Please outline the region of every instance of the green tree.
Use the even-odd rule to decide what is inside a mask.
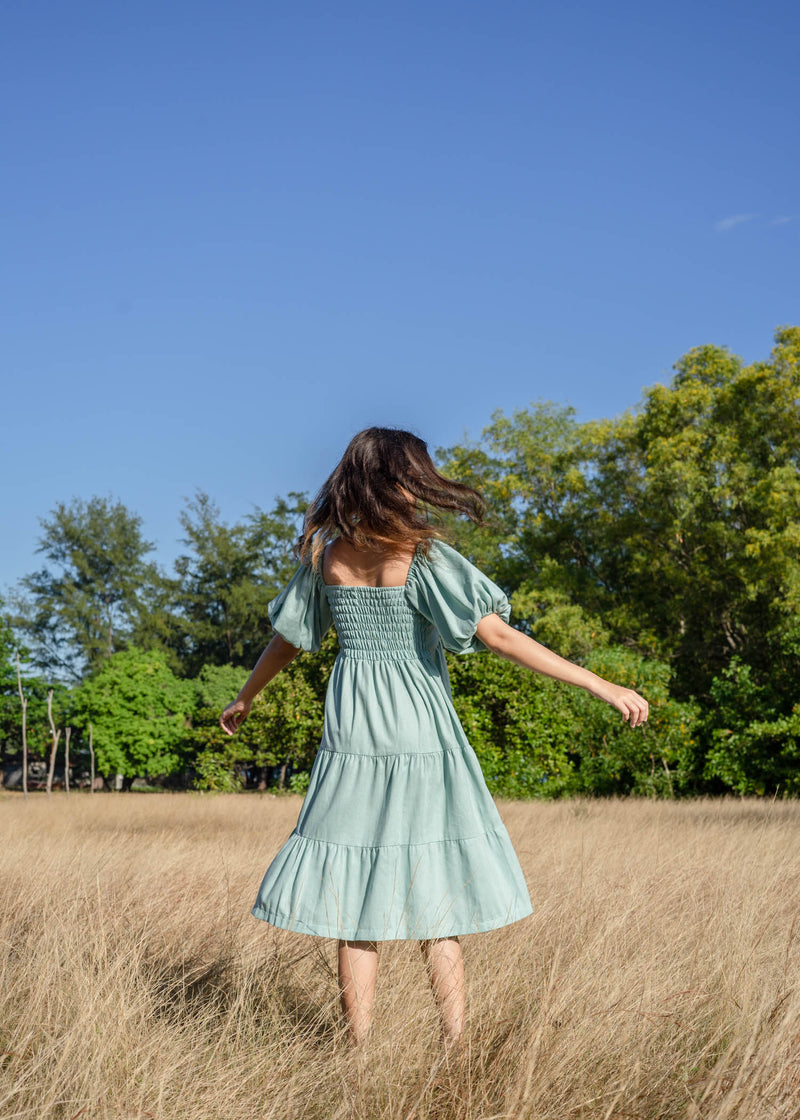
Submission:
[[[582,655],[610,640],[606,616],[627,595],[619,544],[624,540],[630,509],[629,493],[640,470],[629,454],[619,455],[619,446],[630,430],[630,416],[613,423],[578,424],[574,409],[540,401],[507,417],[498,409],[483,434],[484,449],[454,447],[440,451],[440,467],[483,492],[493,513],[489,529],[476,531],[470,524],[458,523],[454,529],[459,546],[513,597],[516,625],[568,656]],[[602,467],[614,465],[608,476]],[[625,641],[636,640],[626,633]]]
[[[178,676],[185,676],[191,649],[184,617],[185,599],[180,579],[166,574],[159,569],[141,589],[137,601],[135,622],[129,635],[129,644],[137,649],[162,651],[171,670]]]
[[[0,597],[0,785],[8,759],[16,756],[21,747],[21,705],[18,690],[16,663],[15,658],[19,648],[7,616],[4,612],[4,601]],[[25,661],[27,653],[25,649],[19,649],[21,660]]]
[[[290,491],[286,499],[276,498],[273,508],[267,512],[257,507],[246,518],[249,540],[258,555],[258,573],[261,580],[276,593],[286,584],[294,573],[298,563],[294,550],[300,531],[304,514],[309,502],[308,494],[298,491]]]
[[[49,757],[51,734],[47,709],[48,693],[53,690],[53,714],[57,726],[66,727],[66,715],[69,709],[69,691],[62,681],[48,681],[45,677],[31,672],[29,650],[18,642],[13,630],[9,616],[3,611],[3,601],[0,597],[0,774],[11,764],[21,763],[22,741],[22,710],[17,672],[17,653],[20,660],[19,666],[23,692],[27,701],[26,726],[29,762],[42,761]]]
[[[587,657],[588,668],[602,676],[643,693],[650,700],[650,716],[645,729],[631,729],[614,708],[582,690],[538,675],[504,660],[484,654],[466,657],[447,654],[456,710],[480,762],[489,787],[494,795],[516,798],[548,798],[580,793],[607,795],[633,793],[654,796],[675,796],[689,789],[695,769],[697,707],[676,702],[669,695],[670,667],[617,647],[608,647]]]
[[[646,389],[641,407],[610,420],[577,423],[573,410],[542,402],[507,417],[498,411],[483,433],[482,445],[444,449],[442,467],[477,485],[497,508],[499,525],[487,569],[510,594],[521,627],[562,653],[583,662],[609,646],[669,665],[675,700],[713,706],[733,657],[749,667],[763,705],[757,728],[740,740],[784,757],[781,774],[791,762],[796,681],[800,673],[800,327],[779,328],[770,360],[747,365],[722,347],[696,347],[676,363],[673,381]],[[733,781],[731,768],[704,770],[703,751],[710,748],[716,725],[712,714],[696,729],[701,745],[694,750],[695,780]],[[479,540],[469,526],[460,526],[460,539],[477,562]],[[726,715],[720,727],[730,730],[735,721]]]
[[[49,563],[21,580],[21,592],[15,596],[12,624],[30,643],[32,665],[67,680],[79,680],[116,651],[125,649],[136,621],[142,589],[158,578],[155,567],[144,559],[153,546],[141,536],[141,518],[110,498],[93,497],[87,502],[75,498],[70,504],[59,503],[48,518],[39,519],[44,531],[37,548]]]
[[[644,658],[630,650],[615,646],[593,652],[586,660],[587,667],[598,675],[635,690],[647,697],[650,707],[648,722],[641,728],[631,729],[617,710],[580,689],[570,689],[569,703],[572,713],[574,742],[571,751],[577,774],[575,791],[597,795],[629,794],[670,797],[693,791],[697,786],[699,706],[693,702],[679,702],[670,696],[671,668],[666,663]]]
[[[636,537],[631,567],[639,601],[647,608],[652,625],[660,629],[674,659],[678,692],[712,699],[711,686],[735,655],[750,667],[767,691],[766,704],[775,713],[789,711],[800,671],[800,328],[779,329],[770,361],[744,366],[740,359],[717,347],[699,347],[680,360],[672,387],[657,386],[649,390],[636,437],[647,469],[644,493],[647,514]]]
[[[182,595],[181,619],[184,635],[180,651],[184,672],[191,677],[207,664],[253,665],[270,636],[267,605],[290,577],[296,564],[291,555],[291,544],[296,536],[302,496],[292,493],[291,502],[279,501],[271,514],[256,510],[244,524],[229,525],[220,519],[220,510],[205,492],[198,492],[179,517],[186,535],[182,540],[192,551],[179,557],[175,564]]]
[[[253,761],[253,729],[246,720],[235,736],[229,737],[219,725],[219,717],[224,709],[239,693],[249,674],[246,669],[230,665],[204,665],[193,682],[195,691],[191,727],[186,733],[186,754],[192,758],[196,776],[194,782],[195,788],[225,792],[237,792],[244,784],[244,771]]]
[[[560,796],[570,792],[575,783],[574,767],[569,756],[574,738],[568,695],[557,683],[488,653],[466,656],[447,654],[447,658],[456,711],[480,762],[485,779],[492,793],[497,796],[531,798]]]
[[[114,654],[103,662],[98,670],[72,691],[70,719],[82,730],[84,741],[91,721],[98,771],[107,776],[119,773],[130,779],[138,776],[163,777],[176,773],[186,762],[185,746],[186,730],[195,699],[194,682],[177,679],[168,667],[164,653],[158,650],[143,651],[132,648]]]
[[[321,737],[324,705],[303,672],[303,654],[268,683],[256,698],[248,716],[234,736],[228,736],[219,725],[219,716],[226,705],[235,698],[248,675],[248,671],[228,666],[205,666],[195,683],[197,700],[189,740],[195,753],[196,787],[203,789],[234,790],[242,787],[245,769],[252,767],[260,771],[260,788],[266,788],[268,771],[276,767],[281,767],[280,787],[284,785],[288,767],[303,771],[310,769]]]
[[[712,683],[711,690],[714,705],[704,723],[711,745],[706,761],[704,777],[743,796],[781,793],[796,795],[800,792],[800,702],[794,703],[788,712],[770,717],[771,688],[759,681],[752,667],[735,655],[729,664]]]

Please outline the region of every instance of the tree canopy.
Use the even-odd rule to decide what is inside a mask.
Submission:
[[[155,567],[144,559],[155,546],[141,536],[141,518],[110,498],[95,497],[58,503],[50,516],[40,519],[43,531],[36,551],[43,553],[47,562],[40,570],[23,577],[12,620],[31,645],[31,661],[36,667],[66,679],[79,680],[118,649],[124,649],[134,628],[139,609],[140,588],[157,579]]]
[[[171,775],[187,761],[183,747],[195,692],[194,682],[174,677],[161,651],[129,649],[108,657],[97,671],[72,691],[70,719],[85,732],[91,722],[99,772],[106,775],[121,774],[126,777]]]

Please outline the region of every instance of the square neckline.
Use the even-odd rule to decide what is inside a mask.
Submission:
[[[324,553],[320,560],[319,580],[326,591],[333,590],[363,590],[384,592],[389,591],[404,591],[408,588],[412,572],[420,551],[418,546],[414,552],[407,573],[405,583],[398,585],[386,585],[382,586],[359,584],[327,584],[324,580],[322,572]]]

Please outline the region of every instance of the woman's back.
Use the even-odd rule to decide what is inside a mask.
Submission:
[[[328,586],[344,585],[348,586],[400,587],[405,584],[414,554],[414,548],[399,548],[393,551],[386,549],[356,549],[340,537],[325,546],[322,561],[322,580]]]

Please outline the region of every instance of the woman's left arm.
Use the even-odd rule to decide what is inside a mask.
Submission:
[[[566,659],[504,622],[495,612],[483,617],[478,624],[476,634],[483,644],[502,658],[551,678],[575,685],[617,708],[634,728],[647,720],[649,712],[648,702],[632,689],[613,684],[594,673]]]

